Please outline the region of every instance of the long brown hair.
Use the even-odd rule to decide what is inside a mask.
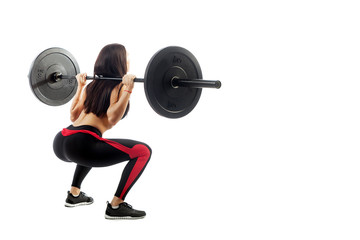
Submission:
[[[123,77],[127,72],[127,67],[126,50],[124,46],[120,44],[109,44],[102,48],[98,56],[94,66],[94,75],[102,76],[107,77]],[[120,90],[123,84],[118,81],[106,80],[93,80],[86,88],[86,94],[87,96],[84,105],[85,113],[93,113],[100,118],[106,116],[107,109],[110,105],[110,98],[112,90],[118,85],[121,84]],[[127,108],[123,117],[125,117],[129,109],[129,103]]]

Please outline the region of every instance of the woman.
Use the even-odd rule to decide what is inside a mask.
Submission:
[[[100,52],[94,66],[94,74],[109,77],[122,77],[123,81],[99,80],[94,80],[85,87],[86,81],[86,73],[76,75],[78,87],[71,106],[71,121],[74,123],[57,134],[54,140],[54,151],[59,159],[69,162],[73,162],[77,163],[71,187],[66,200],[65,206],[70,207],[92,204],[94,200],[80,190],[81,184],[84,179],[92,167],[104,167],[113,165],[121,162],[128,161],[124,169],[117,189],[111,203],[107,202],[107,208],[105,214],[105,218],[110,219],[127,219],[142,218],[146,215],[144,211],[139,211],[134,209],[128,204],[124,200],[127,194],[142,173],[148,163],[151,156],[151,151],[150,147],[143,143],[131,140],[121,139],[105,139],[101,137],[103,133],[117,124],[120,120],[126,116],[129,110],[129,99],[133,89],[135,76],[127,73],[129,66],[125,47],[119,44],[111,44],[104,47]]]

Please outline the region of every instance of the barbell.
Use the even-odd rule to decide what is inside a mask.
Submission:
[[[134,82],[143,82],[146,96],[149,103],[153,110],[162,116],[169,118],[179,118],[185,116],[193,110],[198,102],[201,94],[202,88],[214,88],[218,89],[222,86],[220,81],[202,80],[202,72],[199,64],[194,55],[183,47],[171,46],[162,49],[155,53],[150,60],[146,68],[144,78],[135,78]],[[78,63],[72,54],[68,51],[62,48],[49,48],[39,54],[32,63],[29,74],[30,87],[37,98],[42,102],[48,105],[53,106],[63,105],[72,99],[76,92],[77,88],[76,76],[80,71]],[[122,81],[121,77],[96,76],[87,76],[87,80],[103,80]]]

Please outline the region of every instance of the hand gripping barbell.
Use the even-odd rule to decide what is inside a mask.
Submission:
[[[180,47],[170,46],[162,49],[155,53],[148,63],[145,73],[144,78],[136,78],[133,82],[143,82],[146,95],[148,101],[153,110],[162,116],[169,118],[179,118],[185,116],[193,110],[199,100],[201,94],[202,88],[221,88],[221,81],[202,80],[202,74],[200,66],[194,55],[186,49]],[[33,62],[29,74],[29,79],[31,88],[36,97],[42,102],[51,106],[57,106],[65,104],[75,95],[77,88],[77,82],[75,77],[80,71],[78,64],[72,54],[66,50],[61,48],[49,48],[38,55]],[[122,81],[120,77],[96,76],[87,76],[88,80],[111,80]]]

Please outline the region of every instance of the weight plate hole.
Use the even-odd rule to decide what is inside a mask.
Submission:
[[[174,83],[174,79],[179,79],[179,77],[178,76],[174,76],[171,80],[171,86],[174,88],[178,88],[180,87],[175,84]]]

